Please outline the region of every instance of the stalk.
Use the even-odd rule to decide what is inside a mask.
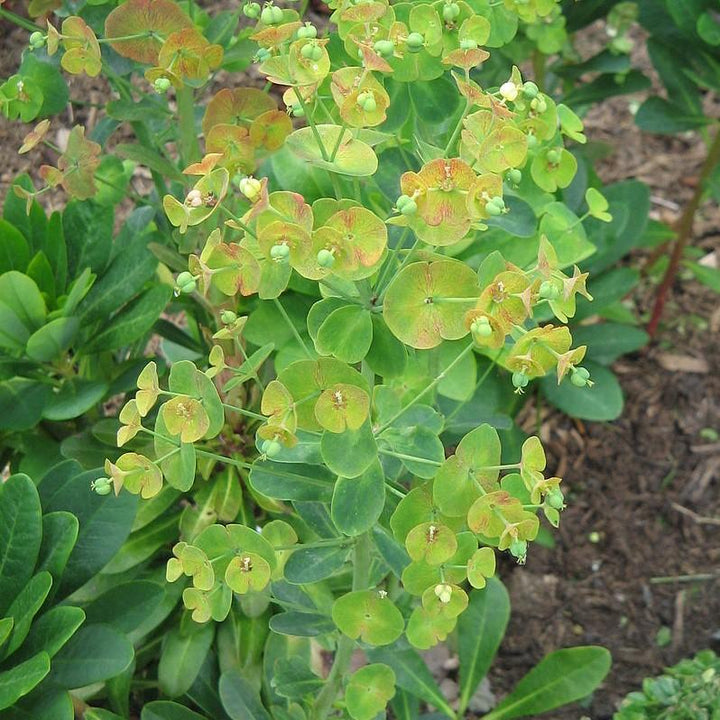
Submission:
[[[337,647],[333,663],[325,685],[318,696],[313,709],[313,720],[324,720],[328,717],[342,684],[343,678],[347,672],[355,643],[351,638],[341,634]],[[353,591],[365,589],[368,583],[371,557],[369,533],[364,533],[358,537],[353,554],[353,578],[352,587]]]

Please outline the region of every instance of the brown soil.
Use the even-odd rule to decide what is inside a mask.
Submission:
[[[707,430],[720,431],[720,315],[717,296],[691,282],[677,281],[656,346],[615,365],[627,398],[624,416],[614,423],[585,425],[541,407],[542,434],[549,451],[550,469],[564,475],[568,502],[554,549],[532,548],[527,566],[510,569],[504,576],[511,593],[513,610],[510,627],[491,675],[492,689],[500,696],[547,652],[569,645],[598,644],[609,647],[614,659],[613,671],[589,706],[550,713],[557,720],[576,720],[583,713],[594,720],[610,718],[622,695],[639,686],[642,679],[685,656],[720,642],[720,443]],[[642,135],[633,124],[628,98],[618,98],[590,112],[586,130],[591,139],[611,143],[616,153],[601,163],[600,172],[607,182],[632,176],[651,183],[655,217],[672,221],[692,191],[703,155],[702,143],[695,135],[672,139]],[[16,155],[27,128],[0,118],[0,200],[13,176],[53,159]],[[17,65],[26,34],[0,21],[0,77],[8,77]],[[720,215],[715,207],[705,207],[696,225],[696,246],[720,254]],[[642,311],[651,308],[652,287],[641,288],[636,298]],[[529,404],[522,417],[534,432],[536,409]],[[661,647],[656,638],[661,627],[670,629],[670,643]],[[711,576],[701,580],[687,580],[692,575]],[[590,542],[596,532],[600,542]]]

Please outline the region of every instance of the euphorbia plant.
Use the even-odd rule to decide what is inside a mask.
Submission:
[[[121,410],[118,445],[94,491],[138,494],[149,501],[143,530],[184,495],[178,538],[167,564],[167,581],[184,583],[183,603],[193,621],[210,630],[193,630],[188,614],[165,642],[159,664],[160,687],[170,696],[187,693],[201,666],[171,682],[168,668],[189,661],[182,647],[209,647],[217,623],[221,704],[231,717],[324,718],[340,713],[361,720],[378,716],[400,688],[454,716],[454,709],[416,673],[416,652],[446,640],[476,593],[483,593],[501,552],[523,563],[544,519],[556,527],[565,502],[560,477],[547,477],[545,453],[536,436],[504,451],[496,428],[483,420],[475,399],[491,373],[498,372],[509,403],[535,379],[550,373],[580,388],[593,384],[566,326],[588,277],[574,265],[594,252],[582,229],[585,219],[611,220],[602,194],[588,189],[585,214],[575,215],[557,193],[571,184],[577,165],[563,138],[585,142],[580,119],[511,67],[499,86],[484,88],[474,79],[492,49],[506,44],[521,23],[540,22],[555,9],[552,0],[393,3],[378,1],[332,3],[331,30],[304,23],[295,9],[248,3],[241,8],[267,88],[226,87],[211,95],[196,125],[196,90],[223,61],[221,49],[171,0],[128,0],[108,13],[100,39],[86,22],[70,17],[46,36],[51,51],[63,46],[63,68],[92,74],[103,61],[100,45],[109,46],[108,57],[157,91],[176,99],[178,154],[182,169],[161,202],[187,266],[180,269],[176,249],[158,252],[174,268],[177,303],[191,314],[190,331],[209,347],[209,364],[177,359],[164,379],[150,362],[138,378],[138,393]],[[490,227],[527,240],[512,263],[483,238]],[[262,638],[239,658],[229,651],[246,620]],[[46,178],[71,190],[72,175],[85,172],[79,163],[43,171]],[[589,653],[587,691],[602,679],[608,664]],[[377,660],[349,675],[351,656],[358,647]],[[493,716],[515,717],[535,711],[527,700]],[[317,668],[318,646],[333,656],[327,678]],[[134,150],[134,158],[163,173],[158,157]],[[538,307],[550,308],[554,322],[540,325],[532,317]],[[568,699],[546,691],[544,710]],[[283,110],[268,90],[281,88]],[[132,97],[131,82],[114,82]],[[465,418],[450,430],[456,412]]]

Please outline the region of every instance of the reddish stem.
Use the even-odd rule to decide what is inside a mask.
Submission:
[[[656,295],[653,311],[647,329],[650,336],[655,337],[663,312],[669,291],[673,284],[681,263],[684,250],[692,236],[695,215],[701,203],[705,182],[720,159],[720,129],[718,129],[701,170],[699,181],[692,197],[686,206],[676,226],[678,235],[674,245],[670,261]]]

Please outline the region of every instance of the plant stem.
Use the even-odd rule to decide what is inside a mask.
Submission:
[[[274,302],[297,342],[298,342],[306,354],[310,359],[314,359],[314,355],[310,351],[300,335],[297,329],[280,302],[278,298],[273,298]]]
[[[533,53],[532,58],[532,62],[535,79],[535,81],[541,91],[545,92],[546,78],[546,56],[537,49]]]
[[[37,25],[33,22],[22,17],[10,11],[0,7],[0,18],[3,18],[22,28],[31,32],[44,30],[41,26]]]
[[[651,318],[647,327],[648,334],[652,337],[656,334],[662,315],[669,291],[672,286],[678,271],[684,250],[692,235],[694,219],[700,205],[706,180],[720,160],[720,127],[719,125],[701,170],[696,189],[677,224],[677,230],[678,234],[669,263],[662,281],[657,292]]]
[[[179,145],[180,153],[184,166],[188,165],[200,156],[195,123],[195,111],[194,92],[192,88],[184,84],[176,93],[179,122]]]
[[[464,120],[472,107],[472,103],[468,100],[465,107],[449,140],[443,152],[443,157],[447,158],[450,152],[453,148],[462,129]]]
[[[355,643],[356,642],[342,633],[338,642],[333,664],[324,687],[318,696],[313,709],[313,720],[325,720],[328,716],[342,684],[343,679],[348,669]],[[368,585],[371,556],[370,547],[370,538],[368,533],[364,533],[357,538],[353,553],[353,578],[352,587],[353,591],[365,589]]]
[[[381,426],[381,427],[373,433],[378,436],[388,428],[411,407],[417,403],[437,386],[451,371],[458,364],[474,349],[472,341],[441,373],[423,390],[413,397],[411,401]]]

